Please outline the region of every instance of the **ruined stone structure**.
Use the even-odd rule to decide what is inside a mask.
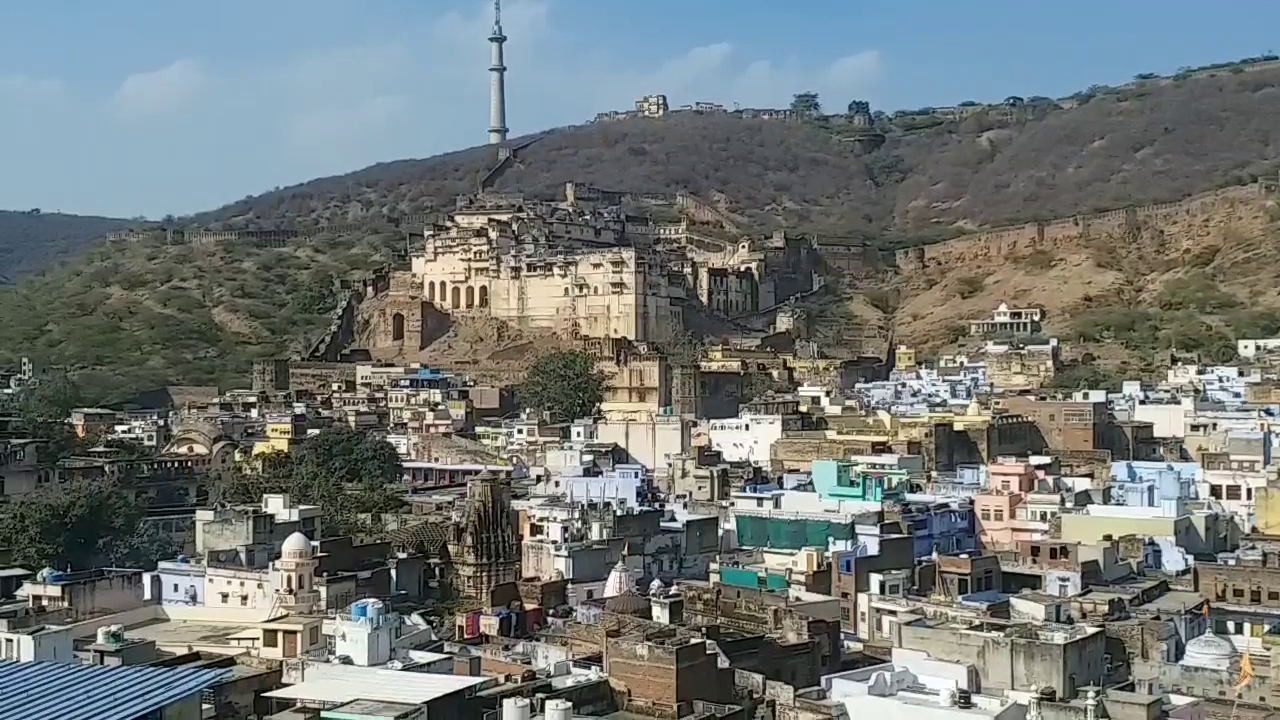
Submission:
[[[520,551],[510,498],[509,480],[484,470],[467,482],[467,497],[457,505],[447,543],[454,570],[454,588],[461,596],[477,600],[488,608],[495,586],[518,581]]]

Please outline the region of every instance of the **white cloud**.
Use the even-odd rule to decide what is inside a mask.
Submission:
[[[185,107],[197,97],[207,84],[206,73],[194,59],[184,58],[158,70],[129,75],[118,88],[112,100],[113,109],[118,117],[129,120],[173,113]]]

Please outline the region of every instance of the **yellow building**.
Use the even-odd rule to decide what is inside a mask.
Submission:
[[[910,372],[917,369],[917,357],[915,349],[904,345],[899,345],[895,352],[895,370],[901,372]]]
[[[266,419],[265,432],[265,437],[255,442],[252,452],[254,456],[276,452],[291,452],[297,444],[306,438],[308,426],[306,415],[268,415]]]

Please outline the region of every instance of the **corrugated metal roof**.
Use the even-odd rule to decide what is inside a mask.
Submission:
[[[134,666],[114,667],[47,662],[24,662],[2,661],[0,665],[0,712],[5,720],[129,720],[205,689],[227,676],[227,669],[198,669]]]

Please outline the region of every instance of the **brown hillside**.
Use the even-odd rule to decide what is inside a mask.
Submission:
[[[1241,182],[1275,168],[1280,157],[1280,126],[1270,120],[1280,112],[1280,68],[1160,83],[1103,94],[1074,109],[1029,113],[1011,122],[986,113],[918,132],[889,134],[888,142],[875,152],[859,157],[851,144],[838,141],[840,126],[743,119],[731,116],[681,114],[662,119],[595,124],[552,131],[520,154],[521,162],[501,179],[497,188],[548,197],[559,195],[567,179],[613,189],[653,193],[685,189],[707,197],[721,192],[762,228],[778,225],[906,242],[947,232],[951,226],[989,226],[1153,202],[1175,201],[1194,193]],[[472,190],[494,156],[489,148],[475,148],[438,157],[381,164],[343,176],[322,179],[241,201],[195,219],[249,225],[301,220],[348,221],[370,214],[418,212]]]
[[[901,301],[891,316],[899,338],[935,350],[961,337],[965,321],[989,314],[1000,301],[1015,306],[1040,306],[1048,311],[1046,331],[1094,352],[1101,345],[1122,347],[1134,361],[1149,360],[1152,350],[1174,348],[1224,353],[1231,338],[1280,331],[1280,283],[1276,242],[1280,237],[1280,196],[1273,181],[1208,193],[1180,202],[979,234],[897,253],[898,272],[892,284]]]

